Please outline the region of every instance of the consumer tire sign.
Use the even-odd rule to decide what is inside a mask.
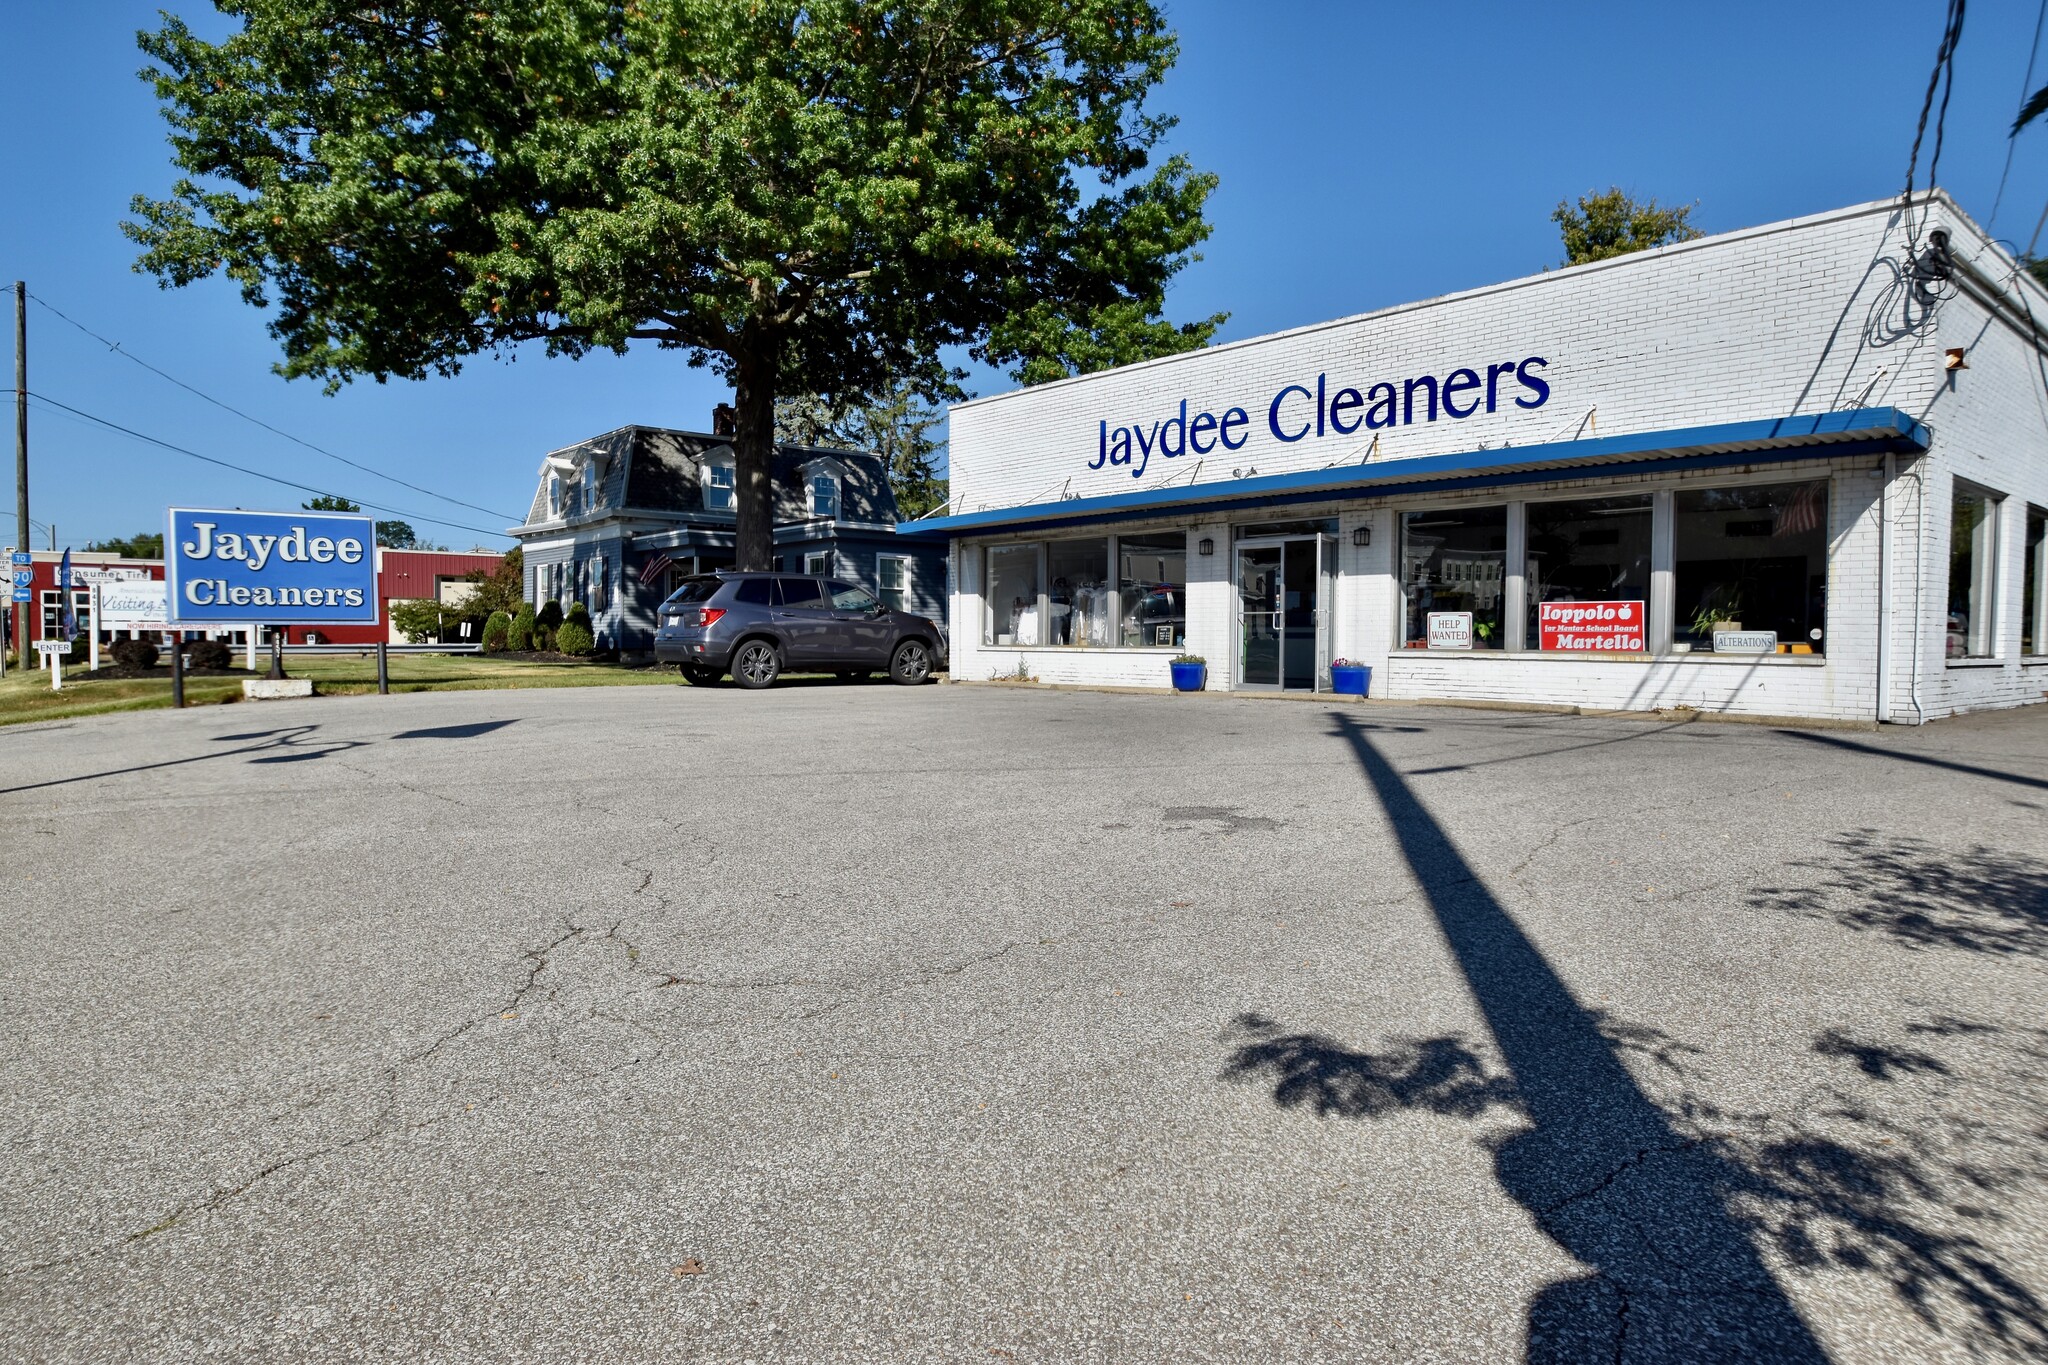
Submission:
[[[306,625],[374,624],[378,620],[374,524],[371,518],[346,514],[227,511],[171,508],[166,542],[167,606],[170,623]]]

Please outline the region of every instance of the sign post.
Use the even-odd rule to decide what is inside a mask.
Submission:
[[[96,581],[89,586],[89,668],[96,673],[100,666],[101,604],[101,584]]]
[[[43,658],[49,670],[51,678],[51,690],[62,691],[62,671],[64,657],[69,654],[70,640],[42,640],[37,643],[37,651]]]

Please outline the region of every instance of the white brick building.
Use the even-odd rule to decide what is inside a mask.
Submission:
[[[1370,666],[1372,694],[1915,722],[1967,710],[2041,701],[2048,686],[2048,335],[2048,294],[1939,193],[1903,213],[1895,200],[1769,225],[966,403],[951,412],[952,501],[943,514],[899,529],[952,542],[952,671],[965,679],[1024,673],[1048,682],[1167,686],[1169,660],[1184,650],[1207,658],[1209,689],[1330,689],[1334,658]]]

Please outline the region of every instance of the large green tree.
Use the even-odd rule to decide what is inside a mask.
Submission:
[[[145,249],[138,266],[175,285],[223,272],[271,316],[287,376],[409,378],[456,371],[465,358],[540,340],[552,355],[652,342],[722,374],[735,390],[739,564],[767,568],[772,543],[767,476],[776,395],[802,393],[861,403],[904,378],[935,399],[950,381],[941,348],[959,345],[1031,382],[1204,345],[1222,317],[1176,326],[1163,317],[1164,290],[1209,232],[1201,211],[1215,178],[1155,152],[1171,121],[1144,108],[1178,48],[1150,0],[396,0],[214,0],[240,27],[211,43],[174,18],[142,37],[183,177],[165,199],[137,198],[128,232]]]
[[[1695,205],[1662,206],[1653,198],[1639,201],[1617,186],[1603,193],[1590,192],[1578,198],[1576,205],[1561,201],[1550,218],[1559,226],[1565,249],[1564,266],[1574,266],[1668,244],[1696,239],[1704,234],[1688,221]]]

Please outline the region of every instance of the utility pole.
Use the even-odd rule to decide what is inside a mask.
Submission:
[[[28,471],[28,443],[26,290],[25,281],[14,282],[15,324],[15,384],[17,511],[17,535],[14,543],[24,551],[31,549]],[[25,666],[27,645],[27,604],[15,603],[15,645]]]

